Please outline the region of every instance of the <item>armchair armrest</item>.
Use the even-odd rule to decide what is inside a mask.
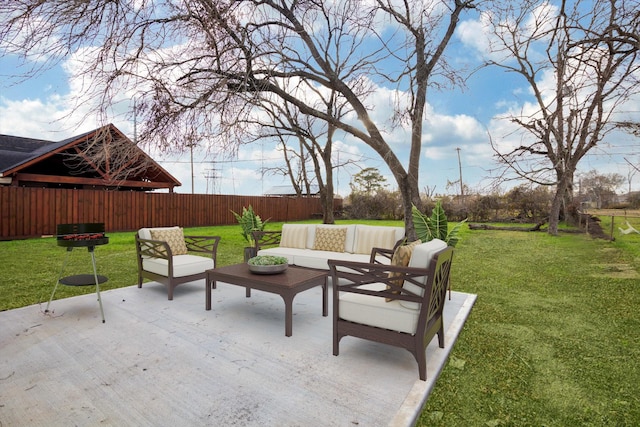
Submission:
[[[163,241],[139,238],[140,237],[136,236],[136,248],[139,259],[146,258],[158,258],[163,259],[170,261],[173,255],[170,247],[167,242]]]
[[[396,249],[406,241],[406,238],[402,238],[397,241],[394,245],[392,249],[374,247],[372,250],[369,262],[374,263],[381,264],[381,262],[377,260],[378,255],[380,255],[387,259],[390,263],[392,259]]]
[[[374,264],[383,264],[378,258],[379,255],[386,259],[390,262],[393,256],[395,250],[393,249],[380,248],[374,247],[371,252],[369,263]]]
[[[256,252],[262,248],[268,246],[276,246],[280,244],[282,233],[281,231],[253,231],[252,234],[253,240],[254,238]]]
[[[204,236],[184,235],[185,241],[188,251],[193,252],[205,253],[211,256],[214,261],[214,265],[216,264],[217,254],[217,250],[219,242],[221,238],[220,236]]]
[[[328,263],[332,280],[334,295],[334,301],[338,301],[338,292],[346,292],[367,295],[384,298],[421,303],[424,297],[397,284],[411,283],[418,287],[423,294],[426,286],[424,278],[430,271],[426,268],[421,268],[398,266],[375,263],[367,263],[337,260],[329,260]],[[373,290],[360,287],[374,283],[381,283],[387,286],[385,290]],[[394,276],[390,277],[390,272],[395,272]]]

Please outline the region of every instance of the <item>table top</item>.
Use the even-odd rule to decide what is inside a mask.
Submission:
[[[225,281],[229,280],[233,283],[239,279],[247,282],[248,286],[252,283],[258,283],[284,287],[294,287],[310,281],[325,280],[328,274],[328,270],[317,270],[299,267],[290,265],[284,272],[276,274],[257,274],[250,271],[246,263],[241,263],[207,270],[207,276],[209,280],[214,280]]]

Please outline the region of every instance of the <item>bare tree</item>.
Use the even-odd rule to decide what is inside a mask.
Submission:
[[[134,143],[112,126],[107,125],[86,134],[83,141],[73,147],[73,150],[64,154],[63,162],[71,175],[101,179],[107,187],[128,186],[135,186],[135,183],[151,180],[158,174],[157,168],[153,161]]]
[[[338,164],[333,158],[333,144],[336,131],[336,127],[327,122],[312,116],[301,115],[296,108],[290,104],[268,104],[263,102],[261,108],[267,115],[266,119],[258,120],[258,133],[255,140],[263,139],[279,141],[285,162],[284,166],[266,168],[265,172],[281,174],[289,177],[291,183],[297,194],[311,194],[312,185],[317,185],[322,203],[323,223],[334,223],[333,198],[334,200],[333,174],[334,170],[352,163],[354,159],[349,159]],[[345,115],[347,106],[338,104],[335,92],[331,92],[326,100],[318,92],[319,102],[323,102],[328,115],[335,116],[339,119]]]
[[[625,178],[621,175],[616,173],[606,174],[602,174],[595,170],[591,170],[580,177],[580,192],[585,194],[586,196],[597,204],[596,208],[601,208],[612,203],[616,194],[616,190],[624,184]]]
[[[638,57],[640,46],[640,6],[637,0],[596,0],[588,4],[563,0],[556,3],[527,0],[508,3],[496,2],[492,14],[488,14],[494,38],[492,56],[502,55],[502,59],[489,61],[494,65],[521,76],[528,85],[533,97],[532,107],[508,116],[523,132],[521,142],[511,147],[494,146],[500,160],[519,175],[534,183],[555,186],[555,194],[550,210],[548,233],[556,235],[562,208],[567,218],[568,207],[572,204],[574,175],[580,160],[619,126],[619,118],[633,114],[623,110],[625,102],[638,93],[640,64]]]
[[[214,0],[144,0],[135,2],[119,0],[72,1],[64,0],[25,0],[0,3],[0,45],[9,53],[40,56],[53,61],[83,49],[81,75],[96,88],[97,109],[104,113],[116,95],[128,90],[140,97],[139,110],[145,125],[139,139],[153,142],[162,148],[180,146],[186,141],[215,140],[222,148],[234,149],[246,136],[245,129],[237,125],[239,119],[256,113],[265,97],[294,105],[301,114],[314,117],[369,145],[386,163],[398,184],[403,200],[407,234],[414,235],[411,204],[421,205],[418,188],[418,178],[427,88],[437,77],[439,85],[455,79],[455,73],[448,68],[443,56],[463,11],[473,7],[473,0],[392,1],[380,0],[369,3],[353,0],[335,2],[256,0],[236,1]],[[397,110],[389,114],[409,123],[412,131],[410,155],[406,162],[399,158],[385,139],[383,130],[370,115],[372,108],[360,88],[375,79],[379,83],[393,83],[408,94],[406,102],[399,98]],[[314,90],[332,91],[350,106],[357,120],[339,119],[317,104],[311,95]],[[382,26],[392,25],[391,30],[376,30]]]

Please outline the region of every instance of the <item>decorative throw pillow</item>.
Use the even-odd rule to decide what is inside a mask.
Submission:
[[[361,254],[370,254],[373,247],[376,247],[388,249],[392,249],[396,242],[395,235],[397,230],[387,227],[378,227],[374,226],[370,227],[364,226],[357,226],[356,239],[354,252]]]
[[[150,230],[151,240],[157,240],[167,242],[170,248],[173,255],[183,255],[188,253],[184,238],[183,229],[179,227],[172,227],[174,228],[154,229]]]
[[[391,261],[390,265],[399,266],[408,266],[410,261],[413,250],[417,245],[423,243],[419,240],[406,244],[398,246],[394,252]],[[404,280],[401,278],[403,274],[396,272],[389,272],[389,278],[398,277],[400,279],[393,280],[392,283],[398,286],[402,287]],[[400,294],[400,291],[394,290],[391,292],[395,294]],[[391,301],[392,299],[387,298],[387,301]]]
[[[336,252],[344,252],[346,239],[347,229],[346,227],[317,227],[316,230],[314,246],[314,250],[320,250]]]
[[[280,247],[297,248],[305,249],[307,241],[307,225],[298,225],[284,224],[282,228],[281,240],[279,245]]]

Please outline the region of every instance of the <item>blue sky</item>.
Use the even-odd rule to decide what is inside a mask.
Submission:
[[[527,101],[527,88],[517,76],[494,69],[482,69],[469,78],[465,90],[455,89],[440,92],[430,89],[425,124],[419,183],[421,190],[428,188],[439,194],[456,194],[460,188],[456,185],[447,187],[447,183],[459,180],[461,166],[463,182],[473,191],[487,192],[497,167],[489,142],[487,131],[496,139],[504,129],[505,124],[495,120],[496,116]],[[34,78],[22,81],[10,77],[20,70],[18,58],[9,56],[0,58],[0,133],[56,141],[93,129],[102,124],[92,117],[83,117],[82,111],[72,112],[72,88],[78,85],[69,71],[73,66],[72,61],[64,61],[52,69]],[[194,155],[194,187],[196,193],[258,195],[275,186],[288,184],[282,177],[259,174],[260,167],[279,163],[281,156],[272,145],[266,143],[241,147],[237,158],[231,159],[195,150]],[[395,181],[379,156],[363,143],[351,138],[337,141],[334,157],[358,159],[358,164],[337,171],[335,185],[339,195],[348,195],[351,176],[367,166],[376,168],[387,178],[388,190],[396,189]],[[612,145],[611,155],[598,150],[584,158],[580,172],[596,169],[602,173],[618,173],[626,177],[630,170],[624,158],[640,163],[640,149],[636,140],[624,135]],[[476,66],[483,53],[480,47],[468,41],[483,35],[473,33],[478,27],[477,17],[466,17],[459,28],[465,28],[464,38],[459,31],[448,51],[451,62]],[[167,156],[148,149],[150,155],[183,184],[176,191],[183,193],[192,193],[190,153]],[[390,143],[402,161],[408,154],[408,134],[395,130],[390,132]],[[389,117],[387,90],[381,89],[374,97],[377,108],[372,114],[378,121]],[[122,114],[115,114],[108,120],[133,139],[133,123]],[[633,190],[640,190],[640,174],[636,174],[631,183]],[[513,182],[502,185],[503,190],[513,186]]]

